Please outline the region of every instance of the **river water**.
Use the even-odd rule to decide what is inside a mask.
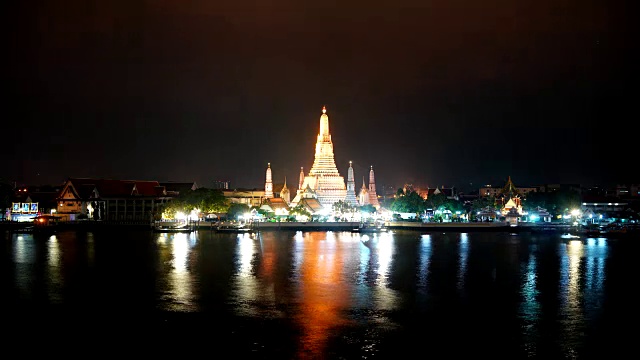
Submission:
[[[136,230],[117,230],[95,232],[65,231],[52,234],[4,232],[0,256],[3,339],[10,344],[24,344],[21,351],[51,355],[104,356],[203,356],[215,358],[326,359],[439,358],[621,358],[634,346],[637,322],[635,288],[637,284],[639,239],[565,238],[558,234],[512,234],[505,232],[455,233],[402,231],[367,235],[348,232],[265,231],[255,234],[220,234],[207,230],[190,233],[163,234]]]

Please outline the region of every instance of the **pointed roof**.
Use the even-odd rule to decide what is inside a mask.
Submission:
[[[181,192],[186,192],[190,190],[196,190],[198,189],[198,185],[194,182],[175,182],[169,181],[171,182],[159,182],[159,186],[164,186],[166,191],[179,194]]]
[[[302,198],[298,204],[302,204],[304,208],[312,214],[314,214],[323,210],[324,208],[319,201],[315,198]]]
[[[276,193],[282,194],[286,193],[290,193],[290,191],[287,186],[286,183],[286,175],[285,178],[284,183],[280,184],[280,183],[277,184],[273,184],[273,192]]]
[[[317,193],[311,188],[309,184],[307,184],[307,186],[304,190],[302,194],[302,199],[310,198],[314,198],[317,199]]]
[[[265,202],[261,205],[261,209],[274,212],[279,209],[284,209],[288,211],[289,211],[290,208],[288,204],[281,198],[270,198],[265,200]]]
[[[537,206],[536,208],[531,211],[530,210],[530,214],[536,214],[540,216],[548,216],[550,215],[547,209]],[[585,212],[586,214],[586,211]]]
[[[506,209],[517,208],[517,205],[512,198],[511,199],[510,198],[506,204],[505,204],[504,208]]]
[[[272,190],[274,194],[276,193],[280,193],[284,188],[284,184],[282,183],[278,183],[276,184],[272,184]]]
[[[123,180],[103,179],[81,178],[69,178],[67,182],[67,187],[77,194],[80,199],[88,199],[94,196],[106,198],[121,197],[154,197],[166,195],[166,189],[157,181]]]
[[[504,195],[508,195],[509,197],[513,197],[513,196],[518,194],[519,192],[518,190],[512,181],[510,176],[509,175],[506,185],[503,187],[502,192]]]

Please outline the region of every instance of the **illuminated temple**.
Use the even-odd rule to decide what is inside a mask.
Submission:
[[[316,211],[321,209],[328,210],[332,209],[333,204],[339,201],[343,201],[353,206],[359,206],[371,204],[377,208],[380,206],[376,194],[373,168],[371,166],[368,190],[363,180],[363,187],[366,191],[356,196],[353,163],[349,162],[347,185],[336,167],[331,136],[329,129],[329,119],[326,113],[326,107],[323,107],[320,119],[320,126],[315,148],[315,156],[313,165],[307,175],[304,174],[304,167],[300,168],[298,187],[294,198],[287,202],[290,207],[294,207],[299,204],[305,204]],[[265,192],[265,198],[273,200],[274,196],[271,168],[269,163],[266,171]]]
[[[297,191],[301,192],[308,188],[314,191],[320,204],[325,208],[331,209],[332,205],[336,202],[345,200],[347,193],[344,178],[340,175],[335,163],[334,157],[333,146],[329,129],[329,119],[326,113],[326,107],[323,107],[320,119],[320,130],[317,139],[315,150],[315,157],[313,165],[308,174],[302,178],[303,173],[301,168],[301,178],[302,182]]]

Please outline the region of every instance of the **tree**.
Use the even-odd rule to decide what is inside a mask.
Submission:
[[[423,212],[426,208],[425,201],[417,192],[411,190],[406,193],[402,193],[402,195],[396,197],[391,205],[391,210],[396,212],[403,213],[414,213],[418,214]]]
[[[549,193],[541,192],[532,192],[527,195],[523,202],[523,207],[527,210],[532,210],[539,207],[547,209],[550,205],[549,200],[550,200]]]
[[[311,214],[303,204],[299,203],[289,211],[289,214],[294,216],[297,215],[306,216],[310,218],[311,216]]]
[[[376,212],[377,210],[374,206],[370,204],[365,204],[367,205],[360,206],[359,209],[362,213],[363,212],[371,214]]]
[[[446,204],[448,200],[445,194],[441,193],[437,193],[439,194],[433,194],[429,196],[425,202],[426,206],[434,210],[444,210],[445,208],[445,204]]]
[[[251,206],[251,210],[255,210],[258,214],[262,215],[263,217],[268,219],[273,217],[276,214],[272,211],[269,211],[257,206],[253,206],[252,208]],[[267,200],[263,203],[266,204],[270,204],[270,203],[267,198]]]
[[[199,188],[195,190],[190,190],[184,193],[181,193],[179,197],[194,209],[196,208],[203,212],[207,213],[224,212],[228,210],[229,206],[228,200],[224,196],[221,190],[217,189]]]
[[[497,206],[495,197],[493,196],[480,196],[480,197],[474,200],[473,201],[471,205],[471,209],[473,213],[474,214],[488,207],[493,210],[497,210],[498,206]]]
[[[165,205],[163,212],[164,217],[174,218],[177,212],[181,212],[188,214],[197,209],[204,213],[222,213],[227,212],[229,205],[228,201],[224,196],[221,190],[217,189],[197,188],[199,189],[181,192],[178,197],[172,199],[169,203]]]
[[[552,193],[552,202],[554,205],[554,209],[557,213],[561,213],[570,211],[573,209],[581,209],[581,196],[577,191],[573,190],[562,190]]]
[[[248,205],[244,204],[236,203],[232,203],[229,207],[227,211],[227,218],[230,219],[237,219],[239,215],[243,215],[248,212],[250,211],[250,207]]]
[[[354,206],[342,200],[339,200],[332,205],[332,208],[333,212],[337,214],[338,218],[342,218],[344,214],[348,214],[352,215],[356,210],[356,206]]]
[[[523,203],[523,207],[528,210],[532,210],[539,206],[546,209],[553,215],[560,215],[570,211],[573,209],[581,209],[581,196],[577,191],[561,189],[555,192],[534,192],[527,194],[526,199]]]

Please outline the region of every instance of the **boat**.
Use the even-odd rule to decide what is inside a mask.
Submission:
[[[565,233],[561,235],[562,240],[563,239],[579,239],[580,237],[581,236],[569,233]]]
[[[591,224],[580,229],[578,234],[588,237],[620,238],[632,236],[638,233],[628,229],[630,228],[626,225],[614,223],[610,224]]]
[[[188,222],[184,221],[180,222],[171,222],[161,221],[154,224],[153,230],[157,232],[189,232],[193,231],[192,227],[190,226]]]
[[[381,224],[370,224],[360,223],[358,227],[352,229],[352,232],[363,233],[376,233],[389,231],[387,227]]]
[[[255,231],[254,227],[248,224],[244,223],[237,223],[234,222],[230,223],[222,223],[218,224],[216,228],[216,232],[225,233],[249,233]]]
[[[61,221],[61,217],[53,215],[41,215],[34,217],[32,226],[28,226],[22,230],[28,231],[51,232],[55,232],[60,226]]]
[[[40,215],[33,218],[33,226],[36,227],[41,228],[50,227],[54,227],[59,225],[61,221],[61,218],[57,216],[53,215]]]

